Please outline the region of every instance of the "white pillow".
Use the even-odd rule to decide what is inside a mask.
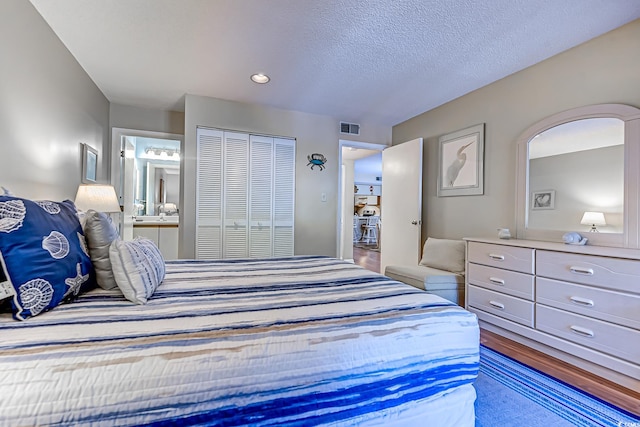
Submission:
[[[165,265],[164,260],[158,248],[151,240],[143,238],[137,238],[132,241],[115,240],[111,245],[109,251],[112,267],[116,283],[124,295],[129,301],[139,304],[145,304],[163,280],[165,276]]]
[[[118,232],[110,217],[104,213],[97,212],[93,210],[88,210],[84,216],[84,230],[90,257],[96,272],[96,279],[99,286],[104,289],[114,289],[118,287],[113,274],[110,258],[110,247],[112,242],[118,239]]]
[[[465,242],[460,240],[436,239],[429,237],[424,245],[422,258],[419,264],[429,267],[456,273],[464,273],[465,269]]]

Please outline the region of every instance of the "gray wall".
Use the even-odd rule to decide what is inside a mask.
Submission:
[[[640,92],[638,88],[640,72],[640,19],[629,24],[503,79],[393,127],[393,145],[419,137],[425,138],[424,163],[423,224],[422,237],[459,238],[467,236],[485,237],[496,236],[496,227],[515,228],[515,215],[516,139],[527,128],[542,119],[555,113],[580,106],[602,103],[621,103],[640,107]],[[440,198],[436,197],[438,138],[442,135],[482,122],[486,123],[485,139],[484,196],[464,196]]]
[[[16,195],[29,198],[62,200],[68,198],[73,200],[81,179],[81,143],[86,143],[99,151],[98,180],[105,182],[109,174],[108,148],[109,102],[42,18],[28,0],[1,0],[0,5],[0,184],[12,190]]]
[[[624,165],[624,144],[607,147],[539,158],[530,160],[529,185],[530,192],[544,190],[555,190],[555,208],[551,210],[530,210],[528,224],[528,228],[585,232],[589,230],[590,226],[580,225],[584,211],[599,211],[605,214],[607,226],[597,227],[602,232],[623,233]]]
[[[183,112],[167,111],[117,104],[110,104],[110,126],[119,128],[160,132],[182,135],[184,134],[184,124],[185,116]]]
[[[180,176],[176,174],[165,174],[165,176],[166,202],[169,203],[174,203],[178,207],[180,196]]]
[[[296,138],[296,191],[295,254],[317,254],[335,256],[337,252],[338,194],[338,180],[340,169],[338,162],[338,143],[340,138],[344,140],[346,136],[339,134],[339,120],[329,117],[193,95],[187,95],[185,102],[185,142],[181,183],[182,204],[180,208],[182,233],[180,240],[180,255],[184,258],[194,258],[195,251],[196,127],[200,126],[286,137]],[[361,134],[357,140],[388,145],[391,135],[391,128],[369,125],[361,123]],[[327,158],[326,169],[321,171],[317,168],[309,170],[307,156],[313,153],[322,153]],[[327,202],[321,202],[321,193],[327,193]]]

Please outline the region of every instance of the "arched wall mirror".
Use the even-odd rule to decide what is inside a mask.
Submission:
[[[570,110],[553,115],[530,127],[518,138],[517,179],[517,238],[550,241],[562,241],[562,234],[571,231],[578,232],[588,239],[588,244],[595,245],[639,248],[640,244],[638,225],[640,180],[640,109],[622,104],[600,104]]]

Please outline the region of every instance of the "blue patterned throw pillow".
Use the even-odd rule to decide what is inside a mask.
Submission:
[[[24,320],[55,307],[64,301],[75,297],[82,291],[95,286],[95,273],[88,254],[83,232],[79,222],[73,202],[67,200],[59,203],[48,201],[35,201],[9,196],[0,196],[0,260],[5,274],[16,292],[11,301],[13,316],[18,320]]]

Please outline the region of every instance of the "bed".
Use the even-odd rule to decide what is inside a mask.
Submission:
[[[145,304],[132,304],[117,290],[94,289],[80,294],[75,301],[18,323],[9,313],[0,315],[0,425],[156,425],[283,426],[474,426],[474,385],[479,365],[479,331],[476,316],[446,300],[343,261],[327,257],[299,256],[288,258],[255,260],[167,261],[165,279]]]

